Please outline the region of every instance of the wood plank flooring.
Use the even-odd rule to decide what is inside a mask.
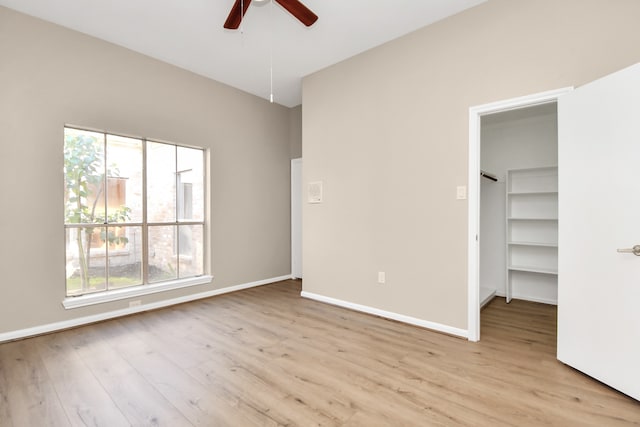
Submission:
[[[0,426],[368,426],[615,426],[640,425],[640,403],[558,362],[555,357],[556,308],[517,300],[508,305],[496,298],[482,312],[482,341],[477,343],[300,298],[300,281],[283,282],[39,337],[0,344]]]

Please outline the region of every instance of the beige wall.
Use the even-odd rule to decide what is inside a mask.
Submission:
[[[312,75],[303,80],[303,147],[305,162],[303,182],[323,180],[325,203],[303,206],[304,291],[390,311],[462,329],[467,329],[467,201],[456,200],[456,186],[467,184],[468,128],[468,108],[472,106],[568,86],[578,86],[640,60],[639,0],[494,0]],[[377,271],[386,271],[387,285],[377,285]]]
[[[0,180],[2,184],[2,204],[0,226],[0,333],[128,307],[128,300],[65,311],[61,304],[65,290],[63,207],[63,125],[68,124],[210,148],[211,168],[210,185],[212,206],[210,230],[212,245],[210,261],[215,278],[212,284],[156,294],[142,298],[142,304],[290,274],[290,110],[185,71],[99,40],[0,7]]]

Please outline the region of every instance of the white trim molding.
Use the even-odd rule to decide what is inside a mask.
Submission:
[[[479,289],[479,243],[480,185],[479,181],[480,175],[481,116],[557,101],[560,96],[573,90],[573,86],[554,90],[510,99],[476,106],[469,108],[468,183],[468,324],[468,339],[475,342],[480,340],[480,312]]]
[[[325,296],[305,291],[301,291],[302,297],[329,304],[381,317],[413,325],[459,337],[467,338],[467,330],[457,328],[442,324],[408,316],[367,306],[354,303]]]
[[[98,314],[76,318],[64,321],[41,325],[24,329],[0,333],[0,343],[58,331],[137,313],[148,311],[188,302],[233,292],[241,290],[274,283],[292,278],[290,274],[284,276],[276,277],[208,291],[156,302],[144,304]]]
[[[71,296],[64,299],[62,303],[65,309],[70,309],[136,297],[165,291],[206,284],[210,284],[214,277],[207,275],[189,278],[170,281],[159,283],[112,290],[91,294],[87,294],[75,297]]]
[[[528,301],[546,304],[551,305],[558,305],[557,301],[551,298],[540,298],[535,296],[521,295],[512,295],[512,299],[520,299]]]
[[[302,195],[302,172],[303,162],[302,158],[291,159],[291,250],[291,263],[292,277],[297,278],[302,278],[302,208],[303,204]]]

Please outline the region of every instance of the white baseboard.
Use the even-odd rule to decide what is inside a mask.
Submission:
[[[553,299],[545,298],[541,298],[533,296],[522,295],[518,295],[514,294],[513,296],[512,294],[512,299],[516,299],[546,304],[553,305],[557,305],[557,300]]]
[[[176,298],[135,306],[113,311],[62,321],[4,333],[0,333],[0,343],[67,329],[110,319],[166,307],[174,305],[224,294],[286,280],[291,279],[292,275],[287,275],[278,277],[247,283],[184,296]]]
[[[468,330],[457,328],[400,314],[350,302],[308,292],[302,290],[301,295],[302,297],[333,305],[353,310],[386,318],[413,325],[440,332],[464,338],[468,338]]]
[[[513,296],[512,294],[512,299],[516,299],[528,301],[541,303],[553,305],[557,305],[557,300],[551,299],[542,298],[534,297],[523,295],[518,295],[514,294]],[[503,292],[496,292],[494,296],[499,297],[506,298],[506,294]]]

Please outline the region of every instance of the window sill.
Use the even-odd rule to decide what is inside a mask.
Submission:
[[[171,290],[211,283],[213,277],[208,275],[201,276],[158,283],[108,291],[74,297],[67,297],[62,302],[65,309],[71,309],[136,297]]]

